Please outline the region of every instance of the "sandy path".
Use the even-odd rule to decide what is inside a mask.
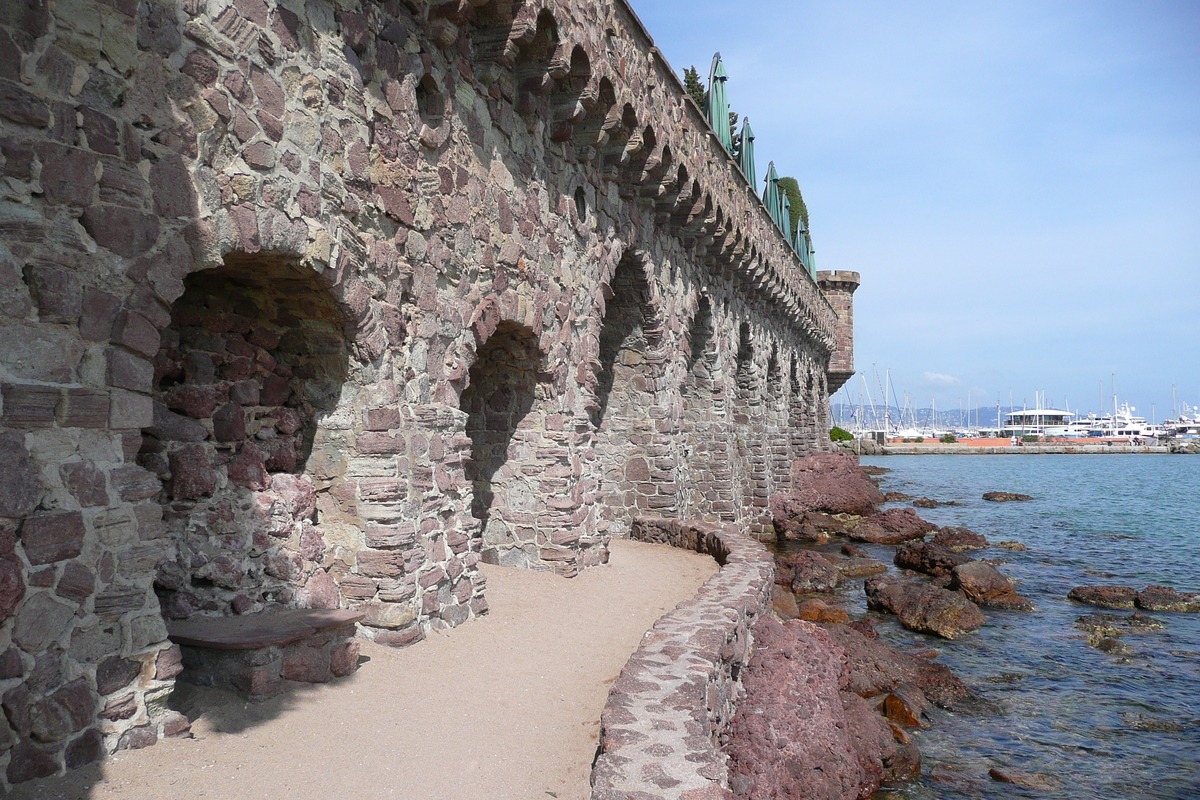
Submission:
[[[568,800],[587,799],[590,764],[596,749],[599,715],[611,683],[652,622],[693,593],[717,569],[712,558],[657,545],[615,540],[609,567],[587,570],[574,579],[485,565],[491,614],[401,651],[364,643],[363,654],[370,658],[353,677],[339,683],[309,687],[265,703],[248,704],[226,693],[190,688],[188,700],[205,710],[194,726],[195,740],[167,740],[145,750],[121,752],[102,766],[80,770],[65,779],[22,785],[15,796],[45,798],[248,798],[301,800],[345,797],[435,800],[527,800],[552,797]]]

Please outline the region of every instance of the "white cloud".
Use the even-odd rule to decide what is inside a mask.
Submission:
[[[923,372],[923,378],[926,383],[935,386],[946,387],[956,385],[961,382],[958,378],[948,375],[929,372]]]

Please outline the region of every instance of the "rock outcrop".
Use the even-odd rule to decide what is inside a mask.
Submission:
[[[890,725],[860,697],[848,691],[849,675],[845,653],[823,629],[804,621],[782,623],[766,618],[754,625],[755,652],[743,674],[743,683],[752,701],[740,703],[731,723],[725,751],[729,757],[729,784],[734,793],[748,800],[848,800],[870,796],[884,780],[913,775],[920,767],[913,747],[896,745]]]
[[[935,661],[900,651],[879,640],[872,627],[865,621],[857,621],[847,625],[824,625],[824,630],[846,655],[849,673],[848,690],[866,698],[872,698],[891,692],[903,685],[916,686],[935,706],[959,713],[978,714],[996,712],[995,706],[953,674],[949,668]]]
[[[808,551],[801,551],[776,558],[776,583],[790,588],[793,593],[800,594],[818,592],[833,592],[836,588],[843,575],[834,564],[819,553]]]
[[[970,557],[933,543],[912,541],[901,544],[893,560],[896,566],[938,577],[948,576],[955,567],[967,564],[973,561]]]
[[[1071,589],[1068,594],[1068,598],[1077,602],[1101,607],[1117,609],[1134,609],[1137,591],[1131,587],[1096,585],[1094,586],[1081,586]]]
[[[792,472],[793,491],[771,499],[771,506],[777,529],[785,525],[784,520],[800,517],[806,512],[815,511],[830,514],[852,514],[858,516],[869,516],[878,504],[884,502],[884,497],[875,484],[867,477],[855,456],[844,453],[817,453],[795,461]]]
[[[950,526],[944,526],[933,536],[930,542],[957,552],[977,550],[989,547],[989,542],[985,537],[964,527]]]
[[[1018,594],[1009,579],[990,564],[980,561],[973,561],[953,567],[949,589],[961,592],[971,601],[983,606],[1007,610],[1034,611],[1032,602]]]
[[[1136,593],[1135,604],[1137,608],[1150,611],[1181,612],[1200,612],[1200,594],[1179,592],[1174,589],[1158,585],[1151,585]]]
[[[903,582],[885,574],[866,579],[865,587],[869,607],[895,614],[901,625],[911,630],[934,634],[946,639],[958,638],[983,626],[987,620],[977,606],[959,594],[927,584]]]
[[[999,502],[1028,501],[1034,499],[1032,496],[1018,493],[999,491],[991,491],[983,494],[982,499],[986,501]]]
[[[875,514],[848,530],[847,535],[852,539],[879,544],[895,544],[923,537],[929,533],[937,530],[937,526],[919,517],[912,508],[894,508]]]

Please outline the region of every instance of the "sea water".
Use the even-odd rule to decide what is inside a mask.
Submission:
[[[962,504],[917,511],[937,525],[966,526],[994,542],[1014,539],[1029,548],[1021,553],[993,548],[968,555],[1004,560],[998,566],[1037,607],[1033,614],[984,609],[989,621],[980,631],[949,642],[903,630],[888,615],[879,615],[881,634],[897,645],[934,647],[940,661],[1001,707],[1001,714],[979,717],[936,710],[931,728],[913,733],[923,757],[922,779],[915,784],[878,795],[891,798],[992,798],[1041,797],[1114,800],[1200,798],[1200,614],[1151,613],[1164,628],[1119,639],[1133,651],[1119,656],[1091,647],[1075,620],[1091,613],[1131,614],[1074,603],[1066,598],[1074,586],[1104,584],[1143,587],[1151,583],[1200,592],[1200,457],[1145,455],[998,455],[864,457],[863,463],[891,469],[881,480],[882,489]],[[992,781],[986,774],[991,767],[1046,775],[1054,789],[1030,790]],[[1033,501],[1000,503],[982,501],[982,493],[994,490],[1031,494]],[[868,546],[873,556],[890,564],[896,548]],[[859,613],[867,613],[859,590],[855,595]]]

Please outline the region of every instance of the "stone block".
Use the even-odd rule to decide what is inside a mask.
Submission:
[[[111,340],[147,357],[152,358],[158,353],[160,346],[160,336],[158,330],[151,322],[141,315],[130,311],[120,312],[116,319],[111,334]]]
[[[150,726],[139,726],[126,731],[119,737],[115,750],[134,750],[154,745],[158,739],[156,730]]]
[[[80,220],[88,233],[98,245],[126,258],[135,258],[147,252],[156,244],[160,229],[159,218],[155,215],[142,212],[136,209],[116,205],[99,203],[86,207]]]
[[[30,710],[30,731],[33,737],[42,742],[58,742],[81,730],[94,720],[96,711],[96,697],[83,677],[69,683],[33,704]]]
[[[24,434],[17,431],[0,430],[0,464],[4,465],[0,472],[0,518],[22,518],[33,512],[39,504],[43,491],[40,474],[25,445]],[[11,424],[9,414],[12,394],[5,385],[3,394],[6,424]],[[26,420],[38,413],[31,409],[20,416]],[[38,392],[39,397],[45,396]]]
[[[404,554],[396,551],[382,551],[360,550],[356,555],[356,561],[360,573],[368,577],[383,578],[393,578],[402,576],[405,572],[404,565]]]
[[[365,614],[362,624],[374,628],[399,629],[406,627],[416,620],[416,612],[411,603],[389,603],[373,602],[362,605],[358,610]]]
[[[111,347],[106,351],[108,369],[107,374],[108,383],[112,386],[139,392],[149,392],[153,386],[154,370],[153,363],[147,359],[120,348]]]
[[[85,351],[84,345],[67,326],[13,324],[0,327],[0,352],[5,353],[5,364],[10,378],[15,381],[37,381],[49,383],[69,383],[73,381]],[[3,234],[3,222],[0,222],[0,238]]]
[[[129,612],[140,610],[146,606],[148,591],[134,586],[125,586],[117,585],[107,587],[104,591],[96,595],[94,605],[95,613],[103,619],[109,619],[119,617]]]
[[[121,302],[115,295],[89,287],[83,290],[83,299],[79,317],[79,335],[92,342],[100,342],[107,341],[121,307]]]
[[[41,322],[73,323],[81,316],[83,293],[77,277],[73,273],[47,265],[38,264],[26,268],[26,278],[31,288],[32,298],[38,307],[38,317]]]
[[[95,592],[95,576],[86,566],[78,561],[70,561],[64,567],[55,591],[58,596],[73,602],[81,603]]]
[[[91,464],[82,462],[75,462],[62,465],[59,470],[64,486],[74,499],[84,508],[92,507],[105,506],[109,504],[105,475]]]
[[[108,391],[73,387],[65,389],[62,402],[58,409],[58,418],[60,426],[96,429],[108,427],[110,419],[110,396]]]
[[[157,476],[142,467],[134,465],[126,465],[115,469],[110,474],[110,478],[113,488],[125,502],[135,502],[154,497],[163,486]]]
[[[100,760],[105,756],[104,738],[100,731],[95,729],[90,729],[69,743],[64,752],[64,759],[67,770],[75,769]]]
[[[17,614],[12,634],[13,641],[27,653],[36,654],[40,653],[63,636],[73,623],[76,605],[62,602],[46,592],[39,592],[26,599]]]
[[[92,202],[96,183],[96,167],[99,160],[97,155],[86,151],[45,142],[37,148],[43,165],[41,180],[47,202],[54,204],[85,206]]]
[[[85,532],[85,527],[81,513],[77,511],[59,511],[42,513],[28,517],[21,526],[20,537],[25,549],[26,556],[33,565],[47,564],[73,558],[79,555],[82,549]]]
[[[147,395],[139,392],[120,389],[113,389],[110,396],[110,405],[108,425],[112,430],[134,430],[149,427],[153,422],[153,400]]]
[[[332,676],[330,669],[330,656],[327,648],[307,646],[302,642],[286,648],[280,675],[287,680],[312,683],[328,682]]]
[[[171,453],[169,458],[171,473],[170,492],[174,499],[193,500],[212,495],[216,488],[216,474],[212,467],[208,452],[204,446],[199,444],[188,444],[181,449]]]
[[[6,770],[6,778],[10,784],[17,784],[49,776],[58,772],[59,766],[53,750],[47,747],[41,747],[22,737],[11,751],[10,760]]]
[[[21,562],[12,552],[0,554],[0,622],[7,620],[14,612],[25,594],[26,589]]]

